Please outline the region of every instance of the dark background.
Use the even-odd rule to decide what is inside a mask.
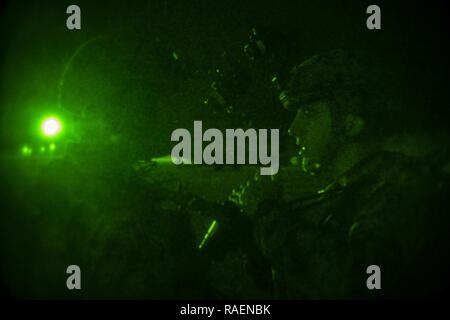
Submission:
[[[126,156],[116,163],[103,154],[100,162],[115,172],[148,150],[154,155],[162,155],[170,150],[168,136],[174,128],[191,126],[193,119],[201,118],[214,124],[217,120],[201,107],[202,99],[207,94],[211,79],[207,72],[221,65],[221,55],[224,51],[239,57],[253,27],[260,31],[273,58],[269,67],[286,76],[291,67],[315,54],[337,48],[352,50],[370,50],[387,62],[386,66],[408,82],[404,89],[411,108],[405,114],[421,115],[421,126],[447,129],[449,116],[447,97],[449,44],[448,39],[448,12],[443,1],[414,2],[408,1],[376,1],[382,11],[382,30],[370,31],[366,28],[366,9],[372,2],[360,1],[76,1],[82,12],[82,31],[68,31],[65,26],[67,1],[13,1],[3,4],[0,22],[1,47],[0,58],[1,86],[0,90],[2,170],[2,243],[1,256],[2,276],[0,284],[3,296],[10,296],[10,287],[15,286],[13,295],[21,298],[44,297],[74,298],[57,284],[65,284],[65,273],[55,278],[54,274],[70,261],[83,258],[82,249],[91,245],[100,247],[99,252],[113,252],[114,244],[140,242],[139,233],[132,240],[127,233],[113,239],[112,247],[103,247],[100,243],[79,240],[99,226],[121,229],[120,215],[100,218],[87,227],[73,217],[79,211],[83,213],[80,221],[88,220],[95,209],[95,198],[109,204],[102,209],[118,212],[144,210],[138,205],[129,208],[134,201],[139,202],[139,187],[134,185],[136,200],[121,192],[126,186],[108,188],[112,181],[105,169],[91,187],[85,189],[75,180],[76,172],[64,176],[58,168],[49,179],[38,184],[43,194],[30,187],[37,179],[32,167],[25,167],[11,155],[30,137],[29,128],[39,111],[53,108],[58,94],[58,79],[71,54],[84,42],[97,36],[110,36],[121,40],[110,48],[97,51],[95,45],[82,58],[91,71],[86,84],[80,85],[75,78],[68,78],[67,86],[73,85],[72,93],[83,92],[91,83],[94,89],[86,95],[93,114],[101,116],[126,133],[122,138]],[[159,283],[159,289],[142,288],[142,292],[150,291],[150,298],[170,298],[176,285],[170,281],[174,274],[183,273],[182,268],[166,271],[162,266],[159,280],[145,278],[142,283]],[[287,130],[293,116],[278,108],[268,108],[266,115],[250,114],[260,124]],[[120,274],[121,270],[107,266],[120,258],[112,253],[102,259],[103,271]],[[101,74],[112,74],[118,78],[111,80],[122,90],[110,89],[95,90],[107,80]],[[99,63],[97,54],[105,55],[107,59],[117,59],[117,64],[112,69]],[[58,239],[78,228],[82,231],[67,243],[57,245]],[[140,247],[131,251],[129,258],[140,257],[147,251]],[[174,252],[183,251],[183,239],[173,240]],[[83,171],[89,178],[94,165],[84,161]],[[178,257],[167,263],[171,266],[190,258]],[[153,228],[171,228],[169,223],[158,222]],[[181,60],[174,65],[171,52],[177,52]],[[249,91],[258,102],[258,92],[249,87]],[[107,239],[114,232],[101,227]],[[110,297],[97,288],[96,297]],[[117,200],[127,196],[127,207]],[[57,210],[46,210],[49,200]],[[58,217],[62,211],[72,212],[63,218]],[[121,108],[131,99],[133,107]],[[120,294],[120,284],[111,295]],[[82,112],[72,105],[72,113]],[[111,109],[99,105],[103,100]],[[201,293],[192,293],[192,297],[202,297]],[[52,179],[59,181],[55,186],[51,184]],[[91,190],[102,190],[99,195]]]

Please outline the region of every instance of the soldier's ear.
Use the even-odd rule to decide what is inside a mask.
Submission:
[[[353,114],[348,114],[345,120],[344,128],[345,126],[345,134],[349,137],[355,137],[359,135],[362,131],[364,128],[365,124],[363,118],[357,115]]]

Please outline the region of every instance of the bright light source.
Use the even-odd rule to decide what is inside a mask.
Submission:
[[[59,134],[62,128],[60,121],[58,119],[51,117],[53,118],[48,118],[43,121],[41,127],[42,131],[45,136],[51,137],[56,135]]]

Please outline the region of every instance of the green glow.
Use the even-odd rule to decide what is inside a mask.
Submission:
[[[45,147],[43,146],[40,147],[40,152],[43,153],[45,152]]]
[[[61,122],[56,118],[55,117],[45,118],[41,125],[41,129],[44,135],[48,137],[52,137],[57,135],[61,132],[62,128]]]
[[[203,239],[198,248],[201,249],[204,245],[206,242],[210,237],[212,233],[215,229],[217,224],[217,222],[215,219],[210,226],[208,230]]]
[[[27,146],[23,146],[21,150],[21,151],[24,156],[28,156],[32,154],[32,149]]]
[[[157,164],[162,165],[174,164],[174,163],[179,161],[180,159],[176,157],[172,157],[171,155],[168,155],[164,156],[156,158],[152,158],[151,161]],[[181,161],[186,164],[190,164],[190,161],[184,158],[182,158]]]
[[[49,145],[49,149],[50,151],[54,151],[56,149],[56,145],[53,143]]]
[[[172,163],[172,159],[170,155],[166,155],[168,156],[165,156],[157,158],[152,158],[151,161],[156,163],[159,164],[167,164]]]
[[[298,164],[298,158],[294,156],[295,157],[291,157],[290,160],[290,164],[293,165],[293,166]]]
[[[308,172],[307,167],[308,162],[309,162],[307,158],[305,157],[303,157],[301,163],[301,167],[304,172]]]

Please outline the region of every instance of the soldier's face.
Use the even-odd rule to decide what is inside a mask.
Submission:
[[[296,142],[299,148],[299,154],[301,158],[301,164],[304,171],[310,172],[314,172],[320,167],[321,163],[326,156],[328,150],[333,139],[332,134],[332,118],[329,104],[326,102],[318,102],[301,107],[298,111],[296,116],[289,130],[289,133],[296,138]]]

